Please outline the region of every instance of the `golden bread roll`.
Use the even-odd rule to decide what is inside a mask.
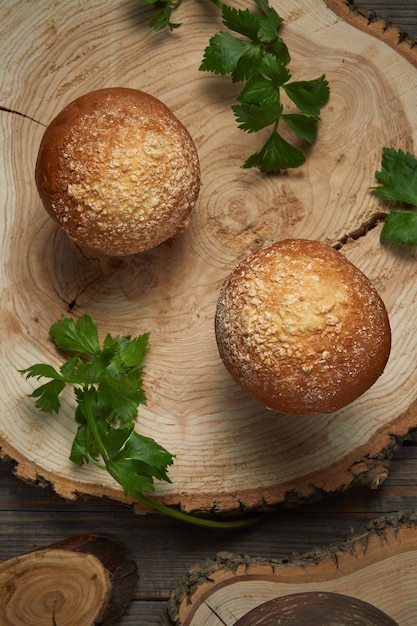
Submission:
[[[224,282],[218,300],[215,317],[215,330],[220,356],[231,375],[249,394],[268,408],[287,414],[302,415],[333,412],[347,405],[364,393],[383,372],[389,356],[391,345],[391,335],[388,317],[384,304],[370,280],[340,253],[328,245],[309,240],[287,239],[259,250],[240,263]]]
[[[48,126],[41,142],[36,165],[35,179],[40,196],[47,211],[79,246],[97,253],[115,256],[132,255],[154,247],[187,227],[190,213],[196,202],[200,188],[200,169],[198,156],[193,140],[184,126],[165,105],[156,98],[142,91],[126,88],[108,88],[85,94],[66,106]]]

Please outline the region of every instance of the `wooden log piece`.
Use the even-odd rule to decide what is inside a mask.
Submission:
[[[95,535],[78,535],[42,549],[18,556],[0,564],[0,623],[4,626],[51,626],[55,624],[61,626],[111,626],[117,623],[133,596],[138,577],[136,563],[129,559],[123,546],[111,539]]]
[[[318,548],[302,554],[295,554],[288,560],[267,559],[241,554],[223,553],[193,568],[185,578],[179,582],[170,599],[164,619],[164,626],[235,626],[236,622],[252,610],[268,601],[292,594],[311,592],[322,592],[342,594],[370,604],[384,613],[401,626],[416,626],[417,600],[415,592],[417,581],[417,513],[397,513],[376,519],[363,532],[345,540],[341,544]]]
[[[60,416],[40,414],[27,396],[35,387],[17,371],[40,361],[59,367],[63,361],[48,338],[50,326],[65,312],[77,318],[86,312],[97,321],[101,335],[151,333],[144,383],[148,404],[141,410],[137,428],[176,455],[169,473],[172,483],[156,484],[156,499],[192,512],[226,513],[300,503],[362,483],[376,488],[386,478],[392,453],[403,440],[413,438],[417,428],[417,389],[410,371],[417,359],[417,275],[416,250],[380,244],[381,221],[390,207],[369,191],[380,165],[384,145],[412,151],[417,150],[417,48],[405,41],[395,44],[382,28],[376,37],[367,18],[351,10],[349,22],[340,12],[350,9],[345,0],[290,0],[274,4],[285,22],[281,33],[291,53],[291,73],[294,80],[311,79],[325,73],[331,88],[330,102],[322,110],[317,141],[309,149],[304,167],[268,177],[240,166],[267,136],[239,131],[231,109],[239,89],[229,78],[198,72],[206,44],[222,27],[218,9],[207,2],[183,2],[175,18],[182,26],[174,32],[154,33],[147,25],[154,9],[142,2],[128,3],[121,0],[88,1],[75,5],[64,0],[18,3],[2,12],[0,39],[5,74],[0,105],[1,160],[0,331],[2,338],[0,358],[0,446],[3,455],[16,460],[16,473],[26,481],[51,483],[59,496],[75,499],[80,494],[106,496],[129,504],[118,484],[98,468],[74,466],[68,459],[75,430],[73,393],[64,394]],[[246,395],[229,377],[220,360],[212,327],[220,284],[241,259],[262,246],[287,237],[304,237],[335,245],[373,281],[387,307],[393,333],[392,351],[386,370],[374,386],[353,404],[331,415],[295,419],[269,412]],[[45,127],[66,104],[85,92],[116,84],[142,89],[161,99],[187,127],[196,144],[202,166],[202,189],[187,231],[151,251],[123,259],[91,256],[74,246],[45,213],[33,182],[36,157]],[[150,509],[134,502],[138,514]],[[236,0],[239,7],[248,8],[247,0]]]

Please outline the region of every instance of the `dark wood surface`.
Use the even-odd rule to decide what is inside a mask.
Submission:
[[[372,11],[382,18],[386,18],[387,22],[396,26],[413,37],[417,37],[417,3],[413,0],[366,0],[363,2],[356,2],[357,5],[363,6]]]
[[[378,490],[372,492],[366,487],[352,489],[339,496],[292,510],[275,512],[268,516],[261,525],[242,531],[214,531],[185,526],[158,515],[137,516],[125,505],[97,499],[82,499],[71,503],[59,499],[46,487],[28,485],[12,475],[13,464],[7,461],[0,463],[0,559],[5,560],[34,549],[43,547],[77,533],[103,533],[117,538],[124,543],[131,558],[137,561],[139,572],[139,580],[134,599],[120,623],[121,626],[156,626],[171,592],[191,567],[213,557],[220,551],[228,551],[268,558],[286,558],[292,554],[340,541],[365,529],[367,523],[382,515],[401,510],[409,512],[417,510],[417,445],[403,445],[396,453],[392,460],[388,477]]]
[[[137,516],[128,506],[110,501],[91,498],[68,502],[56,497],[48,486],[25,484],[13,474],[13,463],[8,460],[0,461],[0,562],[32,550],[41,548],[77,533],[98,533],[116,537],[124,543],[131,558],[136,560],[139,570],[139,580],[134,599],[121,621],[119,626],[157,626],[171,591],[191,567],[221,551],[229,551],[269,558],[281,558],[319,546],[344,540],[348,536],[365,528],[366,524],[378,516],[397,511],[417,511],[417,446],[404,444],[395,454],[390,464],[388,477],[378,490],[372,491],[365,487],[358,487],[324,501],[295,509],[271,513],[261,525],[240,531],[215,531],[196,528],[181,524],[159,515]],[[369,0],[361,4],[389,20],[412,36],[417,37],[417,0],[377,1]]]

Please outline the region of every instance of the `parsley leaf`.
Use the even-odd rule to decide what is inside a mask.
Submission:
[[[374,191],[388,200],[402,204],[405,210],[401,211],[393,210],[386,216],[384,225],[381,232],[381,240],[389,240],[410,246],[417,245],[417,202],[417,160],[413,154],[392,148],[384,147],[382,151],[381,170],[375,172],[375,176],[380,185],[370,188]]]
[[[176,29],[182,25],[179,23],[171,22],[172,12],[182,4],[182,0],[144,0],[144,4],[153,4],[157,10],[149,22],[149,26],[156,31],[162,30],[167,27],[171,30]]]
[[[65,386],[65,381],[57,380],[53,380],[40,386],[32,392],[31,397],[37,398],[35,406],[41,410],[50,413],[58,413],[60,408],[60,403],[59,396]]]
[[[265,34],[261,28],[260,16],[249,11],[248,9],[242,10],[223,5],[222,8],[222,14],[223,24],[229,29],[245,36],[255,42],[264,40],[269,41],[271,37],[271,33]],[[272,30],[272,39],[275,36],[273,28]]]
[[[384,227],[381,232],[381,240],[391,240],[401,244],[412,246],[417,245],[417,213],[392,211],[386,216]]]
[[[263,100],[260,104],[248,103],[243,103],[232,107],[235,114],[236,118],[239,123],[239,128],[250,133],[258,131],[274,123],[276,119],[277,103],[273,100]],[[282,109],[282,105],[279,104],[278,106]]]
[[[313,115],[305,113],[297,113],[293,114],[283,114],[282,118],[291,129],[300,137],[309,143],[313,143],[317,137],[318,129],[318,118]]]
[[[90,355],[96,354],[100,349],[98,338],[96,323],[89,316],[84,315],[76,322],[71,318],[64,316],[52,325],[50,330],[50,334],[54,341],[57,347],[65,351],[71,351],[83,353]]]
[[[321,108],[328,101],[329,95],[329,87],[324,75],[309,81],[302,81],[292,82],[282,86],[288,96],[302,112],[317,116],[318,116]]]
[[[145,333],[133,339],[129,336],[106,336],[101,347],[96,324],[87,314],[75,321],[64,315],[50,327],[50,333],[58,349],[73,353],[58,370],[51,365],[39,363],[19,371],[28,379],[50,379],[34,390],[29,396],[36,398],[35,406],[42,411],[49,413],[58,413],[61,406],[60,395],[68,384],[73,388],[76,401],[75,419],[78,425],[69,456],[71,461],[80,466],[90,463],[107,472],[119,483],[125,494],[141,500],[158,511],[181,520],[204,526],[219,528],[235,528],[252,524],[252,519],[222,521],[199,518],[171,508],[149,497],[144,493],[155,491],[154,479],[169,482],[168,469],[175,457],[151,438],[143,436],[136,431],[134,423],[140,405],[146,404],[142,378],[144,359],[148,349],[149,333]]]
[[[261,47],[259,44],[238,39],[229,33],[222,32],[215,35],[210,39],[209,46],[206,48],[202,62],[199,69],[202,71],[211,71],[216,74],[226,75],[230,73],[234,82],[242,80],[246,77],[243,69],[238,67],[240,61],[244,69],[245,63],[245,54],[247,59],[259,59],[259,54]]]
[[[273,171],[276,163],[280,162],[282,169],[287,169],[287,167],[297,167],[303,164],[306,159],[304,152],[299,148],[290,144],[282,137],[277,133],[272,133],[263,146],[247,158],[243,165],[244,168],[258,167],[263,172]]]
[[[139,497],[143,491],[154,491],[153,477],[170,482],[165,468],[172,463],[171,456],[166,451],[155,443],[153,439],[145,437],[135,432],[134,428],[116,430],[111,426],[106,424],[101,434],[102,439],[105,444],[109,457],[107,464],[108,471],[117,481],[123,485],[125,494],[134,497]]]
[[[382,152],[381,171],[375,172],[375,178],[383,185],[371,188],[390,200],[398,201],[417,206],[417,160],[411,153],[384,147]]]

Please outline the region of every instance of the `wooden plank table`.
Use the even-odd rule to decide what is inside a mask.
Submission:
[[[417,445],[405,444],[395,454],[389,467],[389,475],[383,484],[375,491],[359,486],[320,502],[270,514],[262,525],[239,531],[211,531],[187,526],[156,514],[139,516],[124,504],[97,498],[82,498],[75,501],[66,501],[57,497],[49,486],[26,484],[13,475],[14,462],[7,460],[0,461],[0,562],[29,551],[44,547],[76,533],[97,533],[114,536],[123,541],[131,558],[137,561],[139,572],[139,582],[134,599],[120,622],[120,626],[156,626],[171,592],[190,568],[221,551],[249,554],[267,558],[284,558],[294,553],[340,541],[365,527],[367,523],[379,516],[399,510],[407,512],[417,510]],[[386,0],[366,0],[367,9],[389,20],[412,36],[417,38],[417,6],[415,0],[390,1]]]
[[[125,505],[93,498],[69,503],[57,498],[50,489],[27,485],[11,474],[14,466],[11,462],[0,462],[0,560],[6,560],[34,549],[42,548],[76,533],[102,533],[116,537],[124,543],[131,558],[136,560],[139,570],[139,581],[134,599],[120,622],[120,626],[156,626],[171,592],[191,567],[214,557],[217,552],[226,551],[279,559],[320,546],[342,541],[351,535],[362,531],[369,522],[380,516],[400,510],[407,512],[417,510],[417,446],[405,445],[398,450],[391,463],[389,476],[378,490],[370,491],[368,487],[356,488],[317,504],[271,514],[262,525],[240,531],[222,531],[204,530],[180,524],[160,515],[137,516]]]

